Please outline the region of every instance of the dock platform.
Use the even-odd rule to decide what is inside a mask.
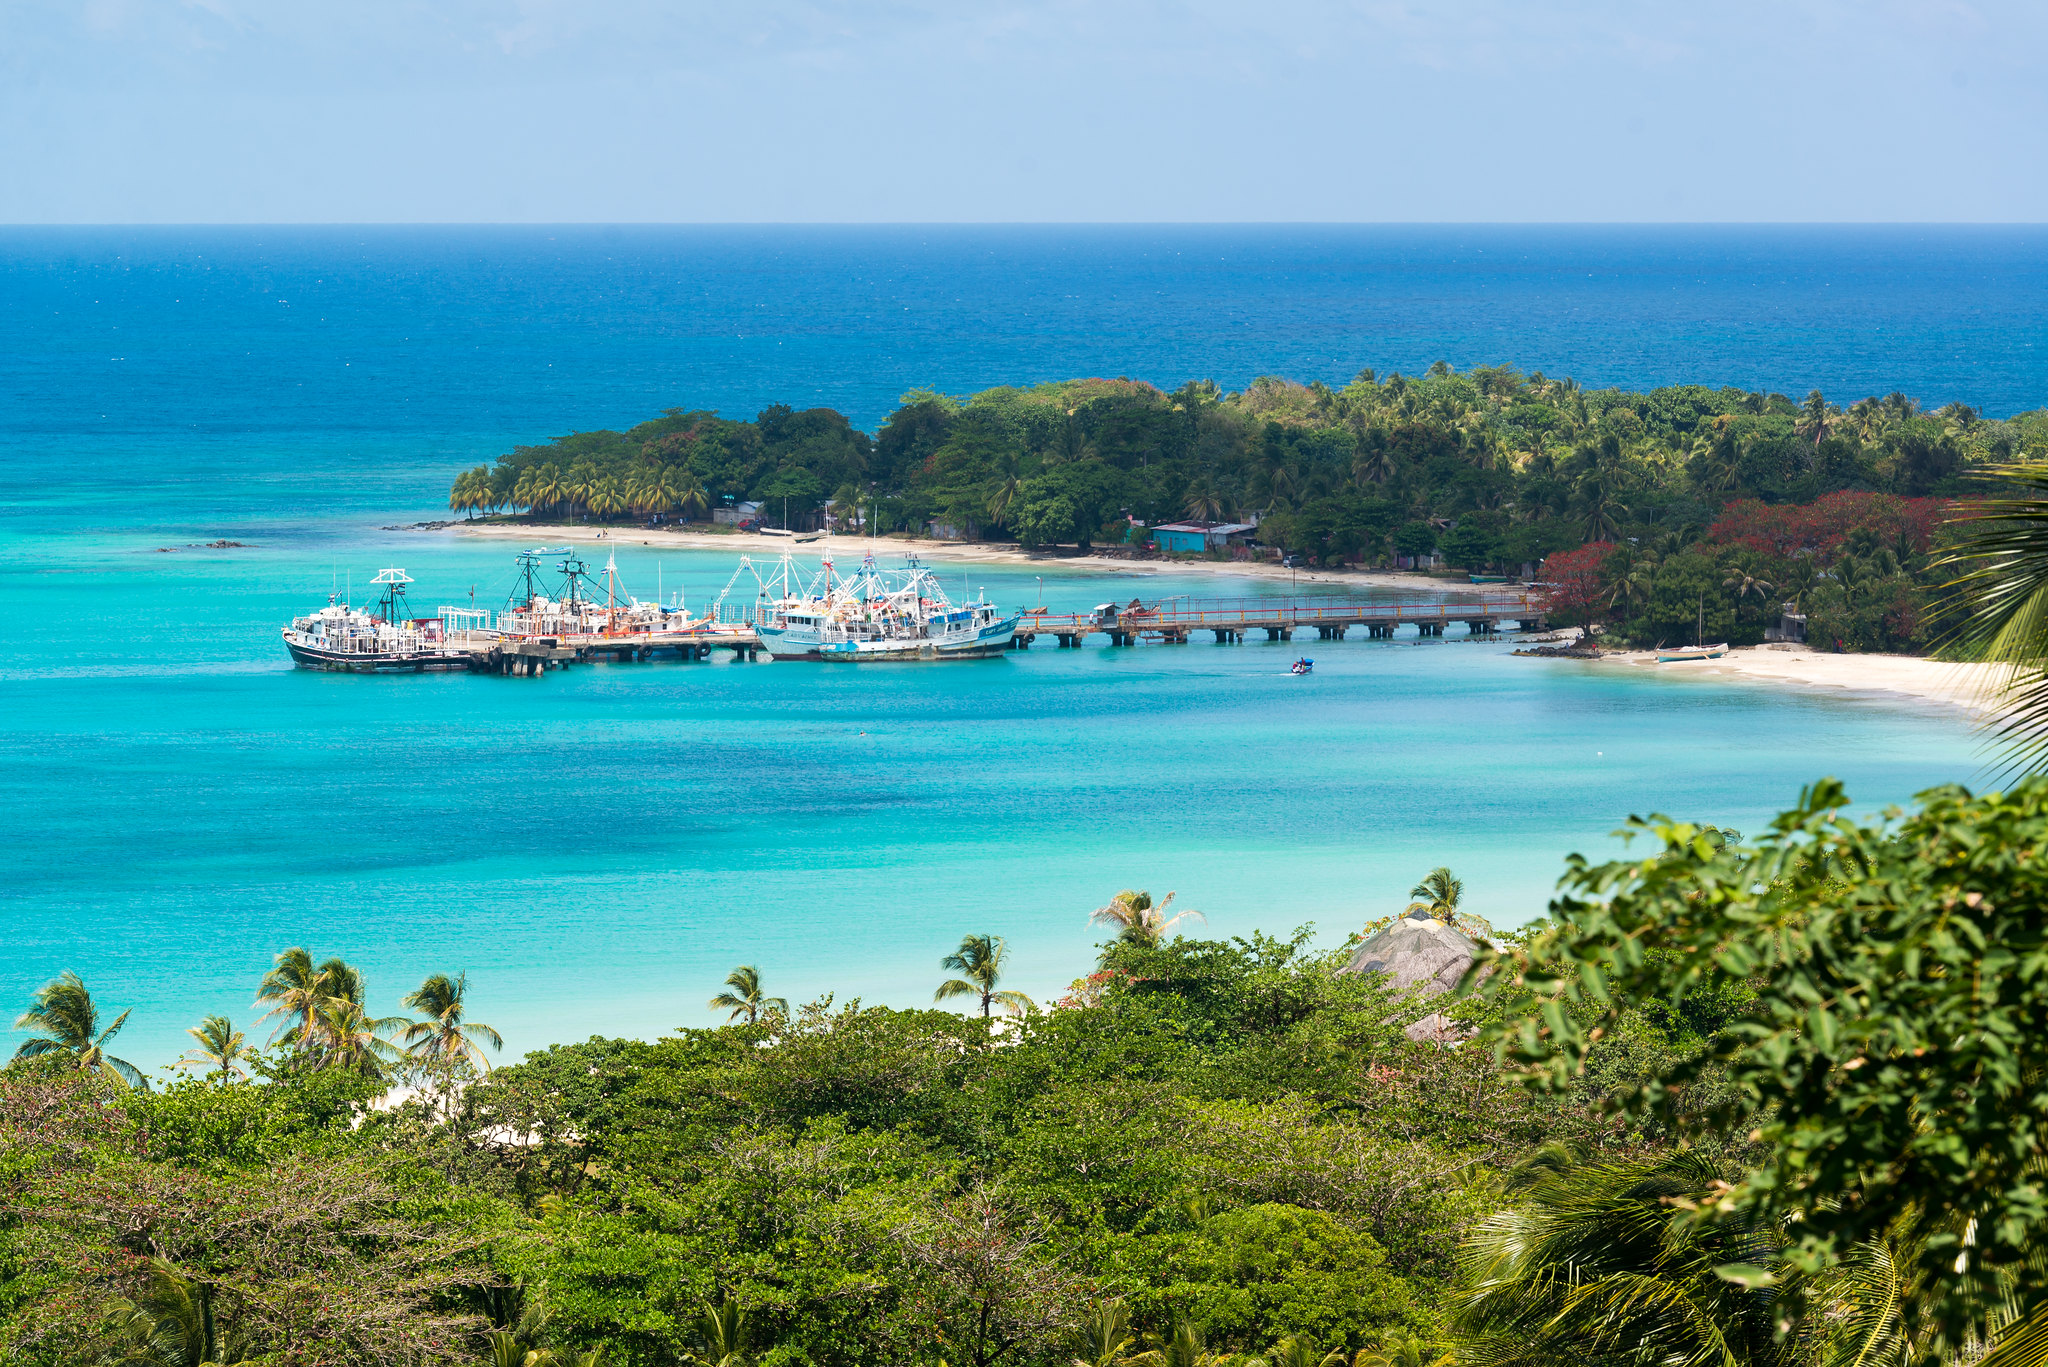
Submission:
[[[1088,613],[1027,612],[1020,622],[1013,648],[1028,648],[1038,636],[1053,636],[1063,648],[1078,647],[1088,636],[1105,635],[1113,647],[1151,641],[1166,644],[1186,644],[1194,632],[1209,632],[1218,644],[1243,642],[1249,632],[1263,632],[1266,640],[1290,640],[1298,629],[1313,627],[1319,640],[1340,640],[1352,629],[1363,627],[1372,639],[1392,639],[1400,629],[1412,627],[1419,637],[1442,637],[1451,625],[1463,623],[1467,635],[1486,636],[1506,630],[1538,631],[1546,628],[1546,605],[1534,595],[1492,596],[1474,599],[1407,604],[1364,603],[1329,600],[1247,599],[1181,601],[1124,607],[1105,606]]]

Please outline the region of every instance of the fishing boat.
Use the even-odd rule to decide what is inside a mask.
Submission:
[[[912,554],[901,571],[882,571],[869,553],[855,574],[836,579],[833,560],[825,558],[818,573],[799,587],[800,573],[786,555],[777,574],[762,580],[762,600],[755,614],[755,630],[771,658],[857,663],[985,658],[1006,652],[1014,637],[1020,614],[1003,612],[981,595],[958,604],[948,597],[935,574]]]
[[[467,654],[449,649],[441,618],[411,618],[404,591],[413,580],[401,568],[387,568],[372,581],[383,588],[374,612],[354,608],[332,593],[327,606],[310,615],[296,618],[282,632],[289,655],[301,667],[331,671],[369,673],[400,673],[466,669]]]
[[[518,575],[504,611],[497,614],[495,629],[510,638],[600,638],[674,631],[690,624],[688,611],[678,606],[641,601],[624,592],[613,554],[599,575],[593,574],[572,549],[542,547],[518,553]],[[557,558],[560,581],[551,588],[543,584],[542,561]]]
[[[1661,649],[1656,652],[1656,660],[1660,663],[1721,658],[1729,648],[1725,642],[1720,644]]]

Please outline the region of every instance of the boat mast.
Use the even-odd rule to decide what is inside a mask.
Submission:
[[[401,610],[409,615],[409,605],[406,601],[404,586],[414,581],[400,568],[387,568],[376,576],[372,584],[384,585],[384,591],[378,601],[378,611],[381,618],[387,625],[397,623]]]

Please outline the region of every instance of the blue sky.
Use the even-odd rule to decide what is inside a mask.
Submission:
[[[2048,221],[2048,5],[2038,0],[1706,0],[1635,3],[1582,0],[1238,0],[668,0],[0,0],[0,222],[566,221]]]

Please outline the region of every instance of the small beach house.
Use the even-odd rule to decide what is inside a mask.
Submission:
[[[1242,543],[1256,527],[1250,523],[1227,523],[1204,521],[1187,521],[1160,525],[1149,529],[1149,534],[1159,550],[1172,553],[1217,550]]]

